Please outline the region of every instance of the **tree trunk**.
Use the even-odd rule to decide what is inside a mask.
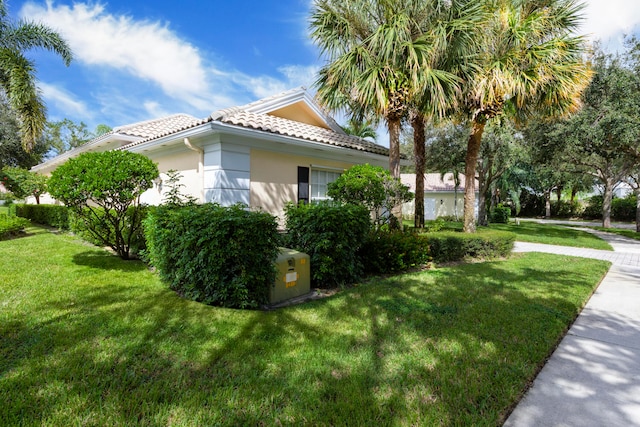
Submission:
[[[476,229],[474,210],[475,210],[475,184],[476,166],[481,145],[485,123],[474,121],[471,134],[469,138],[468,143],[465,161],[465,184],[464,207],[464,232],[470,233],[474,233]]]
[[[563,188],[561,187],[563,186],[558,185],[556,188],[556,193],[557,201],[560,202]]]
[[[640,187],[639,187],[634,191],[637,199],[636,206],[636,232],[640,234]]]
[[[400,119],[388,119],[388,129],[390,138],[389,147],[389,170],[393,178],[400,179],[400,134],[401,124]]]
[[[546,190],[544,191],[545,203],[545,218],[547,219],[551,218],[551,190]]]
[[[400,118],[394,119],[389,118],[387,122],[390,139],[389,146],[389,170],[393,178],[400,179],[400,135],[401,123]],[[399,204],[393,208],[391,213],[397,219],[397,225],[401,230],[402,226],[402,206]]]
[[[602,226],[605,228],[611,228],[611,211],[613,192],[613,188],[614,184],[612,179],[608,178],[604,182],[605,184],[604,189],[602,211],[603,221]]]
[[[478,173],[478,190],[479,194],[478,203],[478,224],[482,226],[488,226],[487,203],[487,199],[486,195],[487,189],[487,184],[484,178],[484,173]]]
[[[411,122],[414,134],[414,146],[415,168],[416,179],[415,184],[415,199],[414,222],[415,228],[424,228],[424,184],[425,162],[425,127],[424,118],[420,113],[413,115]]]
[[[573,203],[575,200],[575,196],[576,198],[577,192],[578,192],[577,187],[572,187],[571,194],[570,202]]]

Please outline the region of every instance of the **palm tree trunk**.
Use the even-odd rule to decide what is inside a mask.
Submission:
[[[473,233],[476,231],[475,216],[475,185],[476,165],[482,140],[482,136],[485,126],[484,122],[474,121],[471,134],[468,141],[465,162],[465,184],[464,207],[464,232]]]
[[[400,136],[401,122],[400,118],[388,118],[387,122],[390,139],[389,146],[389,169],[391,174],[394,179],[400,179]],[[392,209],[392,214],[397,220],[399,228],[402,228],[402,205],[397,205]]]
[[[414,146],[415,168],[416,181],[415,182],[415,195],[414,228],[424,228],[424,184],[425,162],[425,127],[424,118],[421,114],[417,113],[413,115],[411,122],[414,134]]]
[[[400,137],[401,123],[400,119],[388,119],[388,129],[390,138],[389,147],[389,170],[393,178],[400,179]]]

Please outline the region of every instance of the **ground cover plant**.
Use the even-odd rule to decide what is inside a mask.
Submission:
[[[609,244],[601,239],[587,232],[560,225],[541,224],[531,221],[520,221],[519,226],[514,223],[506,224],[490,224],[489,229],[508,231],[515,233],[517,241],[577,247],[606,250],[613,250]]]
[[[509,260],[464,265],[368,281],[323,300],[271,312],[235,310],[208,306],[180,298],[140,261],[125,261],[67,235],[55,234],[40,228],[29,228],[30,236],[0,243],[0,402],[0,425],[292,425],[499,425],[563,334],[609,266],[606,262],[542,254],[519,255]]]

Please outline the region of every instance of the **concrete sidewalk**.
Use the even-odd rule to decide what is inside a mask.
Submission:
[[[507,420],[504,426],[512,427],[567,426],[640,426],[640,242],[605,233],[596,232],[613,246],[615,252],[525,243],[517,242],[515,252],[535,251],[602,259],[611,261],[613,265],[598,288],[547,363],[536,378],[532,386]]]

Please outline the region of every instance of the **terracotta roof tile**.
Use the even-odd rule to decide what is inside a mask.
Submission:
[[[113,133],[117,133],[122,134],[139,137],[147,139],[155,138],[177,132],[191,127],[203,121],[192,116],[185,114],[176,114],[171,116],[151,120],[118,127],[113,130]]]
[[[330,145],[360,150],[377,154],[388,155],[388,150],[387,148],[358,137],[340,134],[324,128],[294,121],[266,114],[261,114],[251,113],[238,108],[222,110],[212,115],[213,119],[224,123],[263,131],[271,133],[300,138],[305,140],[323,143]]]

